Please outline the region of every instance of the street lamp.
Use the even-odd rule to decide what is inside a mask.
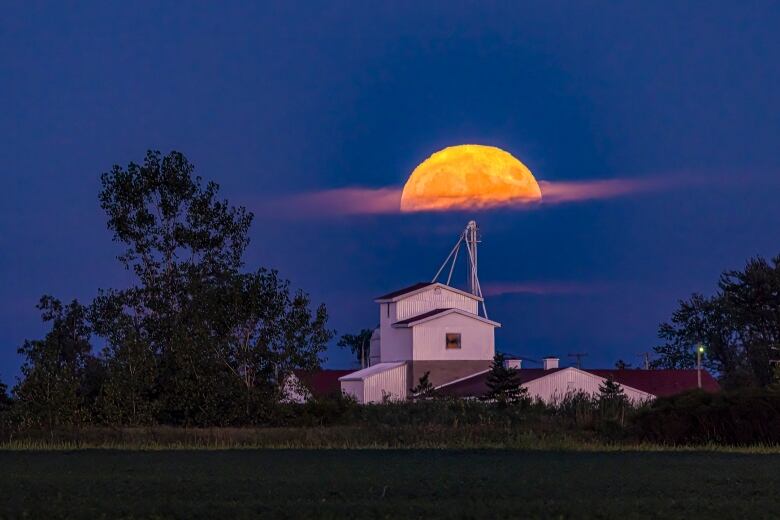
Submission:
[[[701,373],[701,361],[702,355],[705,350],[703,344],[698,344],[697,349],[697,372],[698,388],[700,389],[702,388]]]

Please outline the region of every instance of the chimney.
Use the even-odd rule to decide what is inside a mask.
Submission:
[[[546,370],[556,369],[559,368],[559,358],[555,357],[547,357],[543,358],[543,369]]]
[[[514,359],[510,358],[505,360],[504,363],[505,368],[512,369],[521,369],[521,359]]]

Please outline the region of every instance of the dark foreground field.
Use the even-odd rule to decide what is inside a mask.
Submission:
[[[0,451],[0,513],[1,517],[212,518],[503,518],[512,517],[579,518],[780,518],[780,455],[750,455],[721,453],[639,452],[629,453],[482,451],[299,450],[141,451],[86,450],[40,452]]]

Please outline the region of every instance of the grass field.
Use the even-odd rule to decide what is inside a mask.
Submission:
[[[382,518],[780,518],[780,455],[690,452],[588,452],[409,450],[266,450],[130,451],[95,450],[39,452],[0,450],[0,515],[4,517],[62,518],[67,517],[98,518]]]

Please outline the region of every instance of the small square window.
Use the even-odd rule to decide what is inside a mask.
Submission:
[[[446,349],[461,349],[461,333],[446,333]]]

